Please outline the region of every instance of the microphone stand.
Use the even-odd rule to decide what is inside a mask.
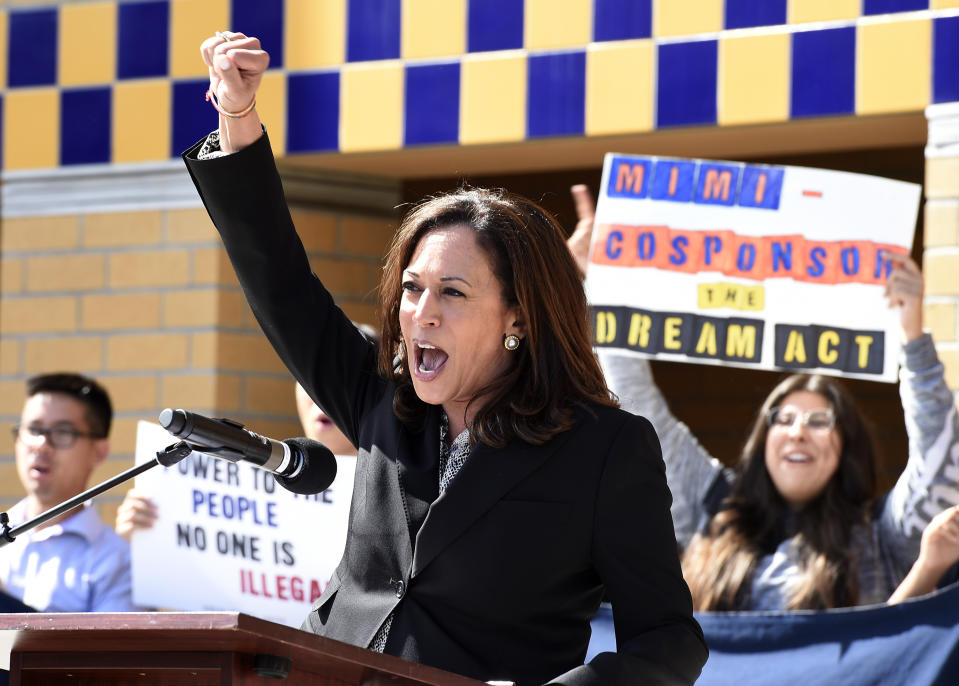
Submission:
[[[159,464],[168,468],[186,458],[195,448],[183,440],[156,453],[156,459],[129,469],[85,491],[16,527],[9,527],[9,516],[7,512],[0,513],[0,548],[14,541],[16,537],[82,504],[88,500],[138,475]]]

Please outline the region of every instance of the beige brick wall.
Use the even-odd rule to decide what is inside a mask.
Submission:
[[[15,471],[10,427],[18,420],[27,376],[55,370],[74,370],[96,377],[110,391],[116,412],[110,460],[94,474],[94,483],[133,466],[137,421],[155,421],[163,407],[181,407],[212,416],[229,416],[266,435],[284,437],[302,434],[296,418],[292,378],[271,349],[250,312],[211,222],[203,209],[160,209],[42,217],[5,218],[0,229],[0,476],[0,510],[5,510],[23,495]],[[305,200],[292,209],[312,264],[325,280],[347,314],[358,321],[375,322],[375,292],[383,257],[396,222],[391,211],[326,208]],[[110,522],[126,488],[120,487],[97,498],[102,515]]]
[[[928,198],[925,204],[925,216],[924,220],[925,234],[925,247],[954,246],[959,245],[959,199],[953,198],[940,199]]]
[[[927,199],[955,199],[957,187],[959,183],[959,156],[946,156],[927,159],[925,186],[925,194]]]

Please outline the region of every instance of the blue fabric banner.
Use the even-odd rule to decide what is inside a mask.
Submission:
[[[939,591],[895,606],[877,605],[824,611],[696,613],[706,637],[710,654],[697,686],[766,686],[770,684],[835,685],[856,686],[902,684],[912,686],[954,686],[959,683],[959,582]],[[616,649],[611,608],[604,603],[593,622],[593,634],[587,660],[600,652]]]

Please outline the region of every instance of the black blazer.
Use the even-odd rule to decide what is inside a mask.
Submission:
[[[313,273],[292,224],[266,136],[234,155],[197,162],[199,144],[183,155],[205,205],[220,232],[247,299],[270,342],[297,379],[359,449],[345,554],[328,586],[303,624],[306,630],[366,648],[391,612],[394,616],[385,652],[482,680],[503,679],[523,684],[692,684],[708,654],[681,572],[669,509],[670,501],[658,439],[649,421],[611,407],[578,407],[576,425],[540,447],[517,440],[501,451],[479,444],[443,496],[438,498],[439,407],[429,407],[425,428],[415,432],[399,422],[392,411],[394,386],[376,373],[375,349],[351,324]],[[584,666],[591,620],[605,592],[612,604],[619,652],[602,654]]]

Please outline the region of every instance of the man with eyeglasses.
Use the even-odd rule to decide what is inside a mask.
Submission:
[[[0,549],[0,589],[40,611],[55,612],[108,612],[137,610],[131,599],[130,557],[128,544],[100,519],[93,507],[88,503],[36,527]],[[36,376],[27,380],[27,396],[19,423],[13,428],[18,475],[28,495],[9,511],[11,526],[16,526],[85,491],[91,474],[106,458],[109,452],[108,435],[112,418],[112,405],[106,390],[92,379],[74,373],[57,373]]]

